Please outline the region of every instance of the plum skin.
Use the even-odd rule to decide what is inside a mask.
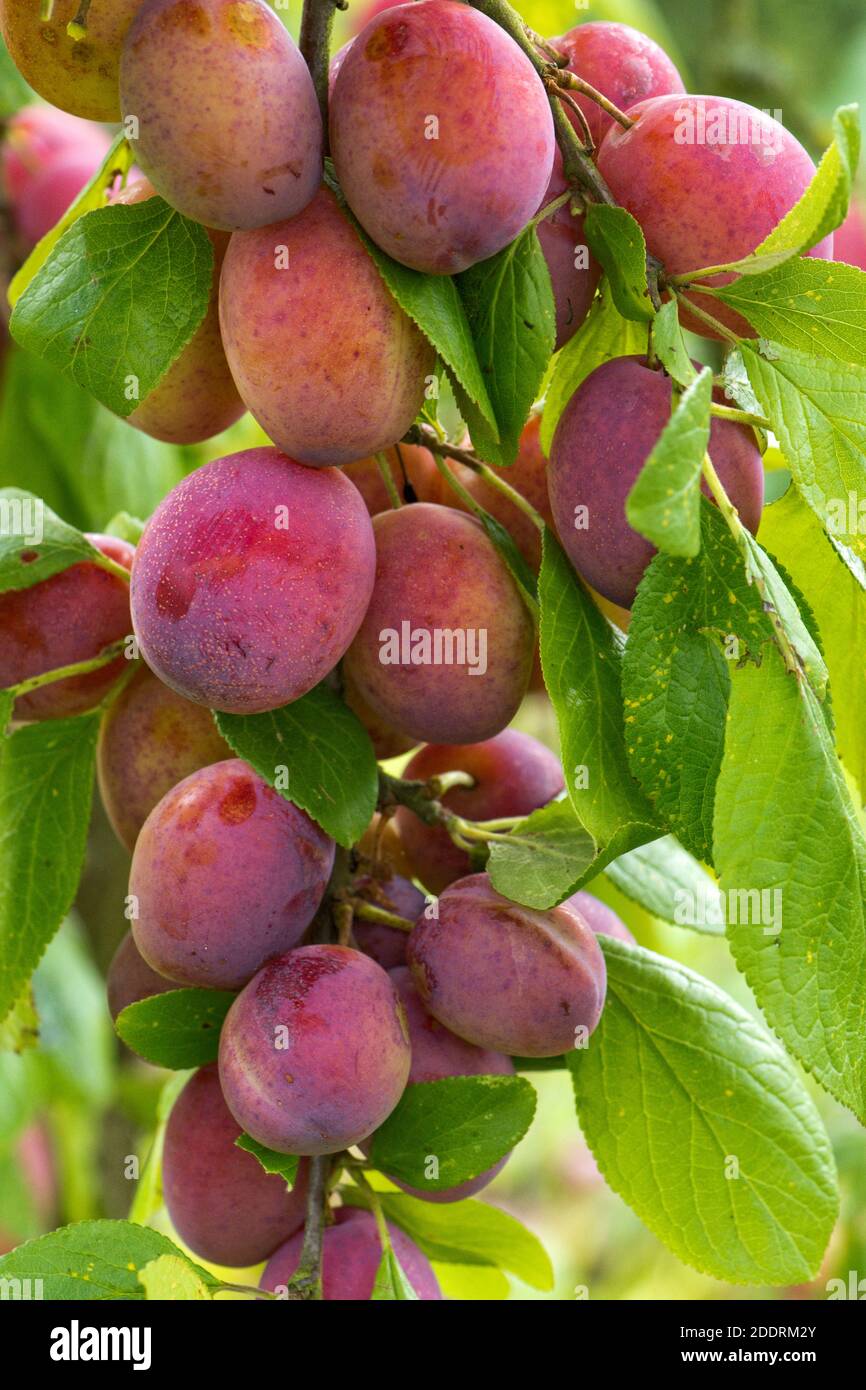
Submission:
[[[2,147],[2,171],[11,214],[24,249],[29,251],[59,220],[103,162],[110,144],[108,134],[98,126],[60,110],[34,105],[21,108],[7,124]]]
[[[330,144],[339,183],[353,212],[376,244],[404,265],[432,274],[453,274],[495,254],[519,234],[537,210],[550,177],[554,150],[553,122],[545,91],[529,60],[508,35],[488,17],[452,0],[426,0],[422,9],[404,4],[374,17],[341,58],[330,106]],[[432,139],[427,123],[432,115],[439,121]]]
[[[188,1247],[202,1259],[232,1267],[247,1267],[264,1261],[304,1223],[309,1165],[302,1160],[291,1192],[278,1174],[267,1174],[255,1157],[234,1143],[242,1132],[224,1102],[215,1063],[197,1070],[183,1088],[172,1109],[166,1129],[162,1171],[165,1202],[172,1225]]]
[[[213,709],[252,714],[276,708],[304,695],[336,665],[358,629],[371,595],[375,570],[375,545],[369,517],[356,488],[337,471],[308,469],[272,449],[263,447],[228,456],[198,468],[169,493],[148,522],[138,547],[131,582],[132,621],[143,657],[159,678],[188,699]]]
[[[507,497],[467,465],[450,459],[448,466],[472,497],[506,527],[530,569],[537,573],[541,564],[542,552],[541,532],[534,522]],[[541,448],[540,439],[541,415],[534,415],[526,424],[521,434],[517,456],[512,466],[491,466],[494,472],[532,504],[552,529],[554,524],[549,501],[546,470],[547,462]],[[466,510],[466,504],[445,484],[446,496],[438,499],[460,510]]]
[[[560,762],[546,747],[527,734],[508,728],[491,739],[470,745],[426,745],[408,763],[402,776],[423,781],[454,769],[469,773],[477,784],[471,788],[453,787],[439,799],[447,808],[466,819],[480,821],[527,815],[550,802],[565,788]],[[426,825],[410,809],[400,806],[394,820],[416,875],[431,893],[439,894],[451,883],[471,873],[468,854],[458,848],[444,828]]]
[[[178,988],[176,984],[155,972],[143,958],[137,948],[131,931],[127,931],[121,940],[108,967],[106,982],[107,1000],[110,1015],[114,1021],[125,1008],[146,998]]]
[[[302,810],[283,798],[240,759],[230,759],[198,770],[165,795],[149,815],[138,837],[132,861],[129,890],[138,905],[132,928],[135,942],[145,961],[161,974],[186,986],[240,989],[269,958],[296,945],[311,922],[327,886],[335,853],[334,843]]]
[[[139,832],[148,815],[165,794],[197,769],[234,756],[219,733],[209,711],[178,696],[143,665],[112,703],[101,723],[97,752],[97,775],[102,801],[111,824],[120,842],[132,853]]]
[[[300,947],[268,962],[236,998],[227,1015],[220,1038],[219,1065],[221,1083],[228,1106],[243,1129],[261,1143],[280,1152],[314,1155],[336,1152],[359,1142],[385,1121],[398,1102],[409,1074],[410,1052],[404,1012],[391,980],[383,969],[363,953],[343,946],[314,945]]]
[[[422,407],[426,380],[435,365],[435,350],[389,292],[366,249],[330,190],[323,187],[299,216],[271,226],[233,235],[222,269],[220,289],[220,321],[226,355],[242,399],[269,437],[290,456],[312,466],[343,465],[390,448],[403,436]],[[334,331],[334,315],[339,318],[339,332]]]
[[[598,167],[615,197],[641,224],[649,251],[674,275],[732,262],[751,254],[804,193],[816,169],[806,150],[783,126],[746,104],[729,98],[675,94],[655,97],[634,106],[628,114],[637,123],[628,131],[613,125],[599,148]],[[687,297],[738,336],[755,337],[755,330],[736,311],[700,293]],[[758,143],[734,140],[694,143],[678,139],[678,133],[739,129],[740,123],[767,136]],[[684,327],[709,338],[721,336],[686,310],[680,314]],[[832,234],[806,253],[810,256],[832,258]],[[709,285],[725,284],[735,277],[730,274],[710,278]]]
[[[649,369],[640,356],[610,359],[590,373],[571,398],[558,423],[551,448],[548,478],[551,505],[560,539],[576,571],[606,598],[624,608],[631,608],[642,575],[656,551],[652,544],[632,529],[625,516],[626,499],[671,413],[672,382],[663,372]],[[753,432],[735,421],[712,419],[709,450],[718,475],[748,530],[757,533],[763,502],[763,465]],[[588,526],[577,529],[575,507],[588,508]]]
[[[532,619],[505,564],[477,520],[448,507],[419,503],[373,517],[376,546],[376,578],[372,597],[360,629],[345,658],[344,669],[365,702],[394,729],[416,740],[468,743],[490,738],[509,723],[524,696],[531,671],[534,634]],[[427,634],[435,661],[418,664],[382,664],[382,653],[388,655],[386,634],[396,634],[401,644],[403,631]],[[432,643],[435,633],[460,633],[466,640],[466,664],[436,664]],[[486,641],[486,670],[481,671],[481,640]],[[474,664],[470,664],[470,638],[475,636]]]
[[[311,76],[294,40],[268,5],[259,0],[143,0],[124,41],[120,67],[120,94],[124,118],[137,117],[138,130],[133,142],[137,162],[166,200],[181,213],[210,227],[228,231],[264,226],[299,213],[315,194],[322,172],[322,121]],[[226,159],[227,150],[245,151],[245,159]]]
[[[77,116],[97,121],[116,122],[121,116],[118,88],[118,73],[122,42],[141,0],[91,0],[87,16],[87,37],[77,41],[67,34],[67,25],[76,18],[80,7],[79,0],[54,0],[51,19],[42,18],[40,5],[28,0],[2,0],[0,7],[0,26],[9,51],[19,70],[36,92],[52,105]]]
[[[375,1219],[371,1212],[345,1207],[336,1211],[334,1224],[325,1228],[323,1240],[323,1297],[325,1301],[370,1301],[383,1253]],[[400,1228],[388,1223],[388,1229],[393,1248],[400,1265],[421,1301],[437,1301],[443,1298],[433,1270],[426,1256]],[[304,1232],[299,1232],[276,1251],[265,1268],[260,1283],[260,1288],[274,1292],[286,1287],[299,1266]]]
[[[424,909],[426,902],[424,894],[408,879],[398,874],[385,879],[364,874],[354,881],[353,893],[373,905],[413,922]],[[388,971],[405,964],[408,931],[382,923],[368,920],[356,915],[352,929],[356,947]]]
[[[485,873],[468,876],[449,886],[439,898],[438,919],[422,917],[411,934],[406,954],[416,989],[429,1012],[454,1033],[471,1043],[511,1055],[539,1057],[559,1055],[576,1047],[578,1028],[593,1032],[602,1011],[606,986],[605,960],[589,925],[572,909],[553,908],[543,912],[518,905],[498,894]]]
[[[536,229],[551,280],[556,316],[556,332],[554,350],[559,351],[574,335],[586,318],[602,274],[602,267],[588,248],[583,217],[572,212],[567,202],[553,213],[540,221]],[[551,178],[540,207],[546,206],[564,193],[568,188],[561,155],[557,148]],[[586,264],[578,266],[575,261],[577,247],[586,250]]]
[[[432,1082],[455,1076],[494,1076],[513,1075],[515,1070],[512,1058],[491,1049],[480,1048],[458,1037],[426,1011],[413,982],[411,972],[406,966],[393,968],[389,973],[405,1009],[412,1053],[408,1085]],[[508,1153],[495,1164],[475,1177],[445,1189],[433,1190],[416,1188],[390,1175],[393,1182],[405,1192],[434,1203],[446,1204],[470,1197],[484,1189],[503,1168],[508,1159]]]
[[[569,56],[568,69],[585,80],[622,111],[626,112],[637,103],[656,96],[686,92],[681,76],[670,58],[654,40],[628,25],[614,22],[592,21],[577,26],[551,41],[552,47]],[[596,145],[615,123],[613,118],[588,96],[572,90],[570,94],[585,116]],[[565,112],[580,135],[582,131],[578,118],[564,105]]]
[[[130,633],[129,585],[118,576],[84,560],[26,589],[10,590],[0,596],[0,688],[11,686],[46,672],[97,657],[104,648]],[[83,675],[66,677],[16,698],[13,715],[17,721],[72,717],[96,706],[126,668],[126,660],[123,653],[109,663]],[[87,533],[88,541],[107,557],[129,570],[133,564],[134,547],[119,538]]]
[[[632,932],[625,925],[614,910],[601,900],[584,890],[579,890],[564,901],[560,906],[574,910],[592,930],[597,935],[607,935],[626,942],[633,945],[637,944]]]

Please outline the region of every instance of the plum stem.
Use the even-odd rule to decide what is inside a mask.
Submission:
[[[403,439],[408,443],[421,444],[436,456],[453,459],[470,468],[492,487],[505,496],[543,532],[545,520],[526,498],[508,483],[499,474],[470,451],[440,441],[431,427],[415,424]],[[477,512],[478,507],[450,470],[439,468],[449,485]]]
[[[66,26],[67,35],[77,42],[85,38],[87,34],[87,21],[91,0],[81,0],[75,17]]]
[[[352,897],[348,897],[345,904],[350,908],[354,916],[363,920],[384,925],[409,933],[414,929],[414,922],[376,906],[363,899]]]
[[[436,775],[428,780],[428,785],[434,798],[438,800],[446,793],[453,788],[473,788],[476,784],[476,779],[469,773],[459,769],[455,769]]]
[[[540,35],[529,26],[524,23],[524,31],[531,43],[545,55],[557,68],[567,68],[569,63],[568,55],[554,46],[554,42]]]
[[[393,509],[398,509],[403,505],[386,457],[383,452],[378,452],[375,456],[380,474]]]
[[[122,638],[107,646],[95,657],[50,670],[26,679],[10,689],[18,697],[57,681],[90,673],[108,664],[124,652],[126,639]]]
[[[686,298],[684,303],[682,294],[677,290],[677,299],[680,306],[685,308],[696,317],[713,329],[715,333],[719,335],[734,345],[739,346],[740,338],[723,324],[696,304],[691,296]],[[692,294],[702,291],[700,286],[692,286]]]
[[[321,1301],[323,1297],[322,1282],[322,1261],[326,1195],[331,1163],[331,1155],[317,1155],[310,1158],[307,1204],[303,1243],[298,1267],[288,1286],[288,1297],[290,1301]]]
[[[586,115],[572,96],[563,87],[560,80],[563,74],[558,71],[557,76],[545,80],[549,92],[553,92],[574,114],[580,124],[584,139],[585,148],[590,155],[595,154],[595,142]]]
[[[578,91],[589,98],[626,130],[631,129],[636,123],[597,89],[580,77],[570,72],[560,72],[556,80],[559,86],[569,89]]]
[[[344,10],[348,8],[348,0],[304,0],[299,37],[299,47],[310,71],[322,115],[323,129],[327,133],[328,117],[329,73],[331,38],[336,9]]]
[[[734,421],[760,429],[768,430],[772,428],[770,421],[764,417],[747,411],[713,402],[711,406],[711,415],[718,418]]]

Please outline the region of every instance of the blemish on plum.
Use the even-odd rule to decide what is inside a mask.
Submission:
[[[371,36],[365,47],[365,56],[372,61],[377,61],[398,56],[404,50],[409,34],[408,25],[402,21],[394,23],[387,23],[383,25]]]
[[[251,778],[237,777],[218,804],[218,814],[226,824],[237,825],[246,821],[255,811],[257,798],[255,786]]]

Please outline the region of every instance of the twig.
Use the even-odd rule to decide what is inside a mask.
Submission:
[[[309,1178],[304,1238],[298,1267],[288,1286],[288,1300],[293,1301],[322,1301],[322,1256],[325,1221],[325,1206],[326,1192],[332,1159],[330,1155],[311,1157],[309,1165]]]
[[[299,47],[311,73],[321,112],[324,128],[327,133],[328,115],[329,73],[331,37],[336,9],[344,10],[348,8],[348,0],[304,0],[299,39]]]

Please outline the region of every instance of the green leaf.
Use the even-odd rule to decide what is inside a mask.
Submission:
[[[137,1054],[155,1065],[175,1070],[183,1070],[205,1065],[217,1059],[221,1025],[236,995],[228,991],[186,988],[154,995],[127,1006],[118,1016],[115,1026],[120,1037]]]
[[[511,534],[501,522],[483,508],[476,515],[501,556],[515,581],[536,625],[539,620],[537,585],[537,578],[520,552]]]
[[[18,71],[4,42],[0,39],[0,120],[5,121],[17,112],[21,107],[34,101],[35,94]]]
[[[40,1057],[54,1095],[62,1095],[76,1106],[102,1107],[110,1102],[115,1081],[116,1042],[105,1002],[105,978],[94,962],[90,945],[76,921],[72,919],[64,922],[48,947],[33,977],[33,991],[40,1021]]]
[[[418,1296],[402,1268],[390,1242],[382,1255],[371,1296],[371,1301],[418,1301]]]
[[[866,364],[866,272],[843,263],[812,258],[796,258],[762,275],[743,278],[715,291],[714,295],[746,318],[760,336],[786,350],[790,349],[813,358],[824,358],[831,362]]]
[[[820,705],[807,682],[792,679],[771,649],[761,665],[734,670],[723,762],[716,789],[715,858],[723,893],[749,894],[749,910],[730,914],[727,931],[732,951],[769,1022],[789,1049],[828,1091],[866,1122],[866,1033],[863,1026],[863,1002],[866,997],[866,841]]]
[[[27,588],[83,560],[101,563],[102,556],[82,533],[62,520],[39,498],[19,487],[3,487],[0,493],[0,593]]]
[[[10,331],[22,346],[40,355],[67,374],[117,414],[126,418],[159,382],[201,324],[209,301],[213,269],[213,249],[205,229],[173,210],[159,197],[134,205],[115,204],[83,215],[67,230],[17,302],[10,321]]]
[[[695,367],[687,351],[683,330],[679,320],[677,300],[671,299],[664,303],[653,320],[651,332],[652,350],[673,380],[683,387],[687,387],[694,381],[697,374]]]
[[[648,293],[646,263],[647,250],[643,232],[636,220],[622,207],[590,203],[585,216],[585,228],[587,240],[594,254],[605,270],[618,311],[628,320],[646,323],[654,318],[654,309]]]
[[[592,837],[577,819],[568,800],[553,802],[531,814],[509,833],[506,841],[492,841],[487,869],[494,887],[506,897],[527,906],[543,909],[560,902],[572,893],[594,870],[596,846]]]
[[[471,267],[457,278],[457,286],[466,310],[478,359],[499,429],[495,433],[476,422],[473,432],[473,445],[482,457],[495,464],[512,464],[516,458],[521,434],[553,351],[555,340],[555,309],[550,276],[534,225],[530,225],[515,240],[496,255]]]
[[[111,535],[127,541],[133,545],[137,545],[143,533],[145,522],[139,518],[131,515],[126,511],[122,510],[114,515],[105,526],[105,534]]]
[[[626,755],[620,683],[621,652],[612,629],[580,583],[556,538],[546,529],[539,586],[541,609],[541,657],[545,683],[557,716],[566,786],[576,815],[597,844],[604,844],[629,826],[632,843],[621,843],[620,852],[655,836],[652,812],[629,769]]]
[[[620,314],[607,281],[603,280],[585,321],[578,331],[556,356],[555,365],[547,391],[540,435],[542,449],[548,457],[557,424],[572,396],[589,373],[604,362],[616,357],[646,352],[646,329],[644,324],[638,324],[625,318]]]
[[[102,163],[58,222],[40,240],[12,279],[8,292],[9,303],[13,307],[41,267],[47,260],[63,233],[84,213],[104,207],[106,194],[119,174],[125,176],[133,165],[133,152],[125,136],[121,133],[116,136]]]
[[[120,1220],[95,1220],[72,1224],[28,1242],[0,1259],[0,1279],[19,1280],[40,1281],[41,1294],[30,1293],[50,1301],[105,1300],[140,1300],[146,1296],[138,1275],[148,1264],[166,1254],[184,1261],[206,1287],[216,1288],[219,1281],[206,1270],[187,1260],[173,1242],[157,1231]]]
[[[162,1204],[162,1160],[166,1127],[174,1104],[193,1072],[193,1070],[172,1073],[162,1087],[157,1104],[155,1129],[149,1150],[136,1187],[129,1218],[134,1223],[147,1226]]]
[[[138,1274],[139,1283],[144,1287],[146,1300],[177,1301],[211,1301],[213,1282],[209,1288],[204,1271],[199,1272],[193,1264],[178,1252],[177,1254],[164,1254],[158,1256],[143,1267]]]
[[[645,462],[626,500],[626,513],[629,523],[660,550],[675,555],[696,556],[700,548],[700,496],[701,468],[709,441],[713,375],[710,367],[704,367],[699,375],[682,393],[676,401],[671,417]]]
[[[371,1162],[384,1172],[423,1191],[440,1192],[482,1174],[508,1154],[525,1135],[534,1117],[536,1102],[534,1088],[522,1078],[513,1076],[457,1076],[408,1086],[396,1108],[375,1133],[369,1155]],[[435,1174],[430,1176],[431,1160],[435,1161]]]
[[[83,864],[90,814],[99,716],[93,714],[25,726],[0,743],[0,1020],[11,1008],[73,902]]]
[[[708,935],[724,935],[723,924],[702,910],[703,905],[716,902],[718,895],[717,886],[698,861],[681,846],[673,836],[666,836],[628,852],[608,865],[605,874],[624,895],[641,906],[653,916],[677,926],[686,927]]]
[[[586,1048],[569,1054],[580,1126],[608,1183],[679,1258],[703,1272],[734,1283],[782,1285],[801,1282],[816,1275],[837,1216],[838,1200],[832,1150],[819,1116],[793,1065],[780,1047],[749,1014],[715,986],[686,967],[638,947],[602,937],[608,972],[607,998],[602,1017]]]
[[[553,1286],[553,1272],[549,1257],[538,1239],[512,1216],[487,1203],[471,1199],[454,1204],[440,1205],[400,1193],[382,1192],[377,1194],[387,1221],[399,1226],[434,1261],[464,1265],[493,1265],[511,1273],[537,1289],[550,1290]],[[346,1189],[344,1196],[349,1205],[369,1208],[369,1198],[358,1189]]]
[[[760,538],[781,562],[808,599],[820,629],[834,700],[837,742],[841,759],[857,781],[862,793],[866,793],[866,722],[862,716],[866,703],[866,595],[862,581],[823,532],[818,521],[795,488],[790,487],[781,499],[763,511]]]
[[[21,1053],[37,1046],[39,1039],[39,1019],[31,986],[28,982],[0,1025],[0,1050]]]
[[[236,1146],[250,1153],[257,1159],[264,1170],[270,1174],[277,1174],[284,1179],[289,1190],[295,1185],[300,1160],[298,1156],[276,1152],[260,1144],[249,1135],[242,1133],[235,1142]]]
[[[766,345],[764,351],[772,356],[761,355],[745,342],[740,346],[749,379],[778,439],[798,488],[828,531],[862,559],[866,556],[866,537],[858,531],[859,513],[851,518],[850,500],[863,496],[866,464],[866,368],[817,358],[807,353]]]
[[[833,138],[805,192],[794,206],[756,249],[754,254],[757,258],[778,252],[795,254],[807,251],[841,224],[847,212],[860,151],[859,109],[856,104],[838,108],[833,117]]]
[[[317,821],[340,845],[349,848],[361,837],[375,810],[378,791],[378,769],[372,745],[363,725],[334,692],[322,684],[297,701],[265,714],[244,716],[221,713],[215,716],[219,730],[230,746],[268,782]]]
[[[477,409],[479,416],[498,441],[498,430],[495,412],[483,377],[465,308],[454,279],[450,276],[426,275],[394,261],[369,238],[352,216],[348,214],[391,293],[404,311],[418,326],[434,347],[461,391]]]

